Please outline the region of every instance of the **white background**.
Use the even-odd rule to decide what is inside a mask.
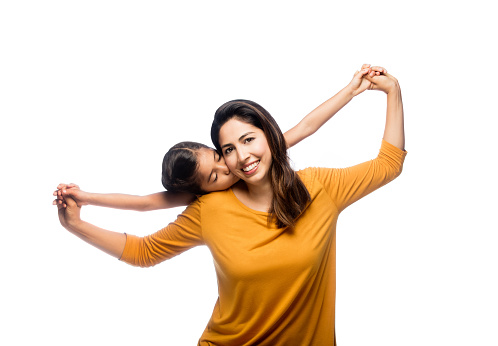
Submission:
[[[161,191],[160,165],[167,148],[184,139],[210,144],[209,132],[212,117],[218,105],[235,98],[253,99],[269,110],[284,131],[347,84],[363,62],[385,66],[400,82],[404,98],[407,157],[403,173],[397,180],[348,208],[339,219],[337,240],[337,340],[339,345],[498,345],[498,313],[496,192],[496,97],[497,91],[496,17],[487,1],[344,1],[340,2],[214,1],[19,1],[3,1],[0,6],[1,215],[0,338],[1,345],[195,345],[208,320],[217,296],[216,279],[209,251],[200,247],[150,269],[133,268],[87,245],[60,227],[51,195],[58,182],[75,182],[88,191],[145,194]],[[380,146],[385,116],[385,95],[370,91],[356,98],[316,134],[290,151],[296,169],[310,166],[343,167],[374,158]],[[152,233],[173,220],[182,209],[142,213],[85,206],[82,218],[107,229],[141,235]]]

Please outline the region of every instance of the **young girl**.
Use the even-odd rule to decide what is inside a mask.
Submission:
[[[80,208],[70,197],[66,198],[66,208],[58,204],[60,222],[68,230],[93,245],[129,264],[141,266],[152,266],[195,246],[207,245],[213,256],[218,282],[219,296],[211,318],[197,345],[270,345],[274,346],[295,345],[335,345],[335,270],[336,226],[339,213],[350,204],[389,182],[400,174],[405,156],[404,141],[403,110],[399,85],[393,77],[384,72],[378,76],[367,77],[369,87],[383,91],[387,94],[387,112],[385,130],[380,153],[376,159],[346,169],[308,168],[298,172],[292,171],[286,153],[285,140],[277,124],[266,110],[252,101],[238,100],[228,102],[217,109],[211,132],[213,143],[222,154],[230,171],[240,179],[231,189],[199,196],[175,221],[156,233],[146,237],[127,235],[101,229],[80,219]]]
[[[162,183],[167,191],[144,196],[137,196],[122,194],[105,194],[91,193],[80,190],[78,185],[72,184],[59,184],[54,194],[58,200],[53,202],[64,206],[63,195],[73,198],[79,206],[87,204],[122,209],[145,211],[170,208],[187,205],[194,200],[196,195],[202,195],[210,192],[224,190],[231,186],[240,179],[233,175],[227,167],[223,157],[216,151],[201,143],[189,142],[181,142],[172,147],[166,154],[163,161],[162,174]],[[318,107],[305,117],[293,128],[284,134],[288,149],[314,133],[353,98],[362,92],[368,87],[369,83],[364,77],[378,75],[386,70],[381,67],[372,67],[368,64],[364,64],[361,70],[355,73],[352,81],[341,91]]]

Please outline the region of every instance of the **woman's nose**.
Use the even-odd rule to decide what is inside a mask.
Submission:
[[[245,163],[247,160],[249,156],[248,153],[243,150],[239,149],[237,151],[238,159],[240,163]]]

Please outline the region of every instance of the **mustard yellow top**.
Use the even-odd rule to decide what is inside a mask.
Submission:
[[[225,346],[260,345],[282,346],[297,345],[335,345],[335,331],[336,225],[339,213],[347,206],[392,180],[400,174],[406,152],[384,141],[377,159],[344,169],[308,168],[298,172],[311,196],[311,202],[292,229],[278,229],[267,224],[267,213],[253,210],[247,207],[236,198],[231,189],[202,196],[186,208],[176,221],[150,236],[141,238],[129,235],[121,260],[133,265],[144,266],[154,265],[197,245],[207,245],[213,256],[218,281],[219,295],[211,318],[197,345],[221,345]]]

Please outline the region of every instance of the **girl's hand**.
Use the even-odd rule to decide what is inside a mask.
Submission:
[[[73,227],[79,222],[81,222],[80,213],[81,207],[78,206],[74,200],[69,197],[65,199],[65,203],[56,203],[58,210],[59,221],[63,227],[69,230]]]
[[[371,88],[371,81],[366,78],[367,76],[371,77],[378,76],[382,74],[388,72],[384,68],[377,66],[371,67],[371,64],[363,64],[361,70],[356,72],[352,80],[348,85],[352,92],[355,97],[367,89]]]
[[[57,203],[61,204],[65,207],[64,201],[65,197],[69,197],[73,199],[77,204],[80,207],[88,204],[89,197],[89,193],[81,190],[78,185],[72,183],[70,184],[59,184],[56,191],[54,192],[54,196],[57,196]]]
[[[396,78],[388,73],[386,72],[379,75],[372,75],[371,73],[364,77],[370,84],[369,89],[374,90],[379,90],[384,92],[387,94],[400,90],[399,84]]]

